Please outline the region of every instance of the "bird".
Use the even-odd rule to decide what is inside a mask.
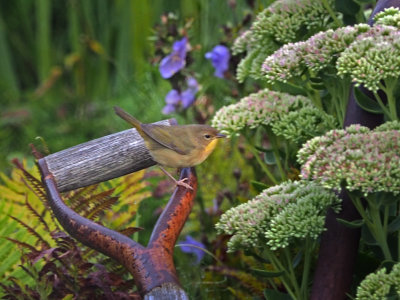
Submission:
[[[148,150],[151,156],[165,174],[174,181],[177,186],[181,186],[193,190],[191,186],[186,183],[187,178],[178,181],[162,167],[180,168],[191,167],[202,163],[214,150],[220,138],[225,138],[226,136],[213,127],[206,125],[195,124],[187,125],[162,125],[142,123],[131,115],[118,106],[114,106],[115,113],[124,120],[134,127],[143,139]]]

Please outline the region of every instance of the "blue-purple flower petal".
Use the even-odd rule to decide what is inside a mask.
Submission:
[[[188,88],[193,90],[195,94],[199,89],[199,85],[197,81],[194,77],[189,77],[187,80],[187,84]]]
[[[181,99],[180,93],[176,90],[174,89],[170,91],[166,94],[165,101],[167,104],[177,105]]]
[[[187,58],[186,57],[187,47],[188,41],[186,36],[179,41],[174,42],[173,47],[172,47],[174,52],[178,53],[179,56],[183,59]]]
[[[174,112],[175,112],[176,108],[176,106],[171,104],[167,104],[167,106],[166,104],[162,110],[162,113],[166,115],[170,114]]]
[[[206,249],[205,245],[202,243],[196,240],[189,235],[187,235],[185,240],[184,240],[179,243],[181,251],[185,253],[191,253],[195,255],[196,257],[196,264],[199,264],[205,254],[205,252],[198,248]],[[189,246],[184,246],[185,244]]]
[[[186,62],[187,43],[187,39],[185,36],[182,40],[174,42],[173,47],[172,53],[163,58],[160,63],[159,70],[162,77],[166,79],[171,77],[185,66]]]
[[[181,100],[183,108],[185,109],[189,107],[193,104],[196,99],[195,94],[196,92],[192,89],[189,88],[181,93]]]
[[[205,56],[207,59],[211,60],[212,64],[215,69],[214,76],[221,78],[224,78],[224,72],[228,70],[229,64],[230,54],[229,50],[226,46],[220,45],[216,45],[212,50],[212,51],[206,53]]]

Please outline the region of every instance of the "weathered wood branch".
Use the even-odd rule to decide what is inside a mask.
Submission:
[[[45,161],[51,174],[53,175],[59,191],[63,192],[94,184],[134,172],[151,166],[156,164],[152,159],[142,139],[135,129],[129,129],[124,131],[105,136],[49,155],[41,159]],[[176,120],[165,120],[157,123],[158,124],[168,125],[175,124]]]

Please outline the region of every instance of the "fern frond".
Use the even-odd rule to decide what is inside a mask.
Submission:
[[[106,200],[102,200],[101,203],[95,206],[88,211],[85,215],[86,218],[94,220],[98,215],[106,210],[110,209],[113,204],[118,200],[118,197],[111,197],[109,198],[102,198]]]
[[[253,293],[261,296],[263,295],[263,291],[266,287],[266,284],[258,280],[257,278],[250,274],[246,272],[237,270],[222,266],[211,266],[207,268],[207,269],[217,273],[231,277],[237,279]]]
[[[100,203],[102,203],[103,199],[107,199],[111,196],[115,189],[111,189],[97,194],[89,195],[89,197],[85,198],[78,202],[77,200],[76,205],[71,205],[71,209],[72,209],[78,213],[81,213],[88,212],[92,206],[96,206]]]
[[[29,184],[26,183],[28,188],[30,187],[38,198],[41,199],[45,204],[47,201],[45,190],[43,185],[42,182],[27,171],[18,159],[13,159],[12,161],[15,166],[20,170],[22,171],[25,178],[28,182]]]
[[[123,229],[119,231],[120,233],[125,235],[129,237],[130,237],[135,233],[139,231],[144,230],[144,228],[140,227],[130,227]]]
[[[46,231],[50,232],[51,231],[47,223],[44,219],[31,205],[28,200],[28,198],[26,194],[25,203],[25,204],[34,217],[36,217],[40,222],[45,227]]]
[[[27,243],[9,237],[5,237],[5,239],[6,239],[21,247],[21,248],[25,248],[34,253],[37,252],[39,252],[35,247]]]
[[[80,188],[80,189],[69,192],[64,195],[65,199],[67,199],[69,202],[72,209],[74,203],[76,202],[80,203],[79,199],[80,200],[85,198],[89,195],[93,195],[91,194],[97,189],[99,185],[98,184],[94,184],[86,187]]]
[[[29,233],[37,238],[45,247],[50,248],[50,246],[48,242],[34,229],[30,226],[24,222],[15,217],[9,215],[9,217],[15,220],[16,221],[25,228],[26,228]]]

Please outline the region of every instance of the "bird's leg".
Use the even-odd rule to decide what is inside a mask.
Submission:
[[[187,182],[188,178],[184,178],[184,179],[178,181],[167,171],[160,165],[158,165],[163,172],[178,186],[181,186],[187,188],[191,190],[193,190],[193,189],[190,185],[185,182],[186,180]]]

